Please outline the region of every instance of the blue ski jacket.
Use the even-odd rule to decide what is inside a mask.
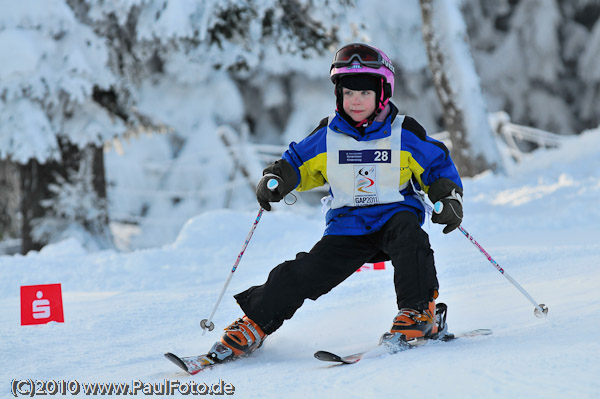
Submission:
[[[297,182],[295,189],[299,191],[306,191],[328,183],[327,158],[339,155],[327,149],[327,134],[340,134],[347,135],[362,143],[380,139],[391,135],[391,129],[401,129],[401,155],[399,160],[391,160],[400,162],[400,180],[397,188],[404,187],[400,192],[404,198],[402,201],[368,206],[346,206],[329,210],[326,215],[326,227],[324,235],[364,235],[377,231],[396,213],[402,211],[414,212],[423,224],[426,212],[421,197],[415,190],[427,193],[431,184],[438,179],[443,178],[449,179],[462,188],[461,180],[447,148],[444,144],[427,136],[425,129],[412,117],[397,118],[399,110],[391,103],[391,111],[382,122],[375,121],[361,133],[337,113],[333,118],[324,118],[316,129],[307,137],[298,143],[292,142],[282,157],[293,166],[296,172]],[[401,124],[394,125],[395,119],[402,119]]]

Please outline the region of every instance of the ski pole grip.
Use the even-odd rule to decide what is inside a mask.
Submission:
[[[272,177],[268,180],[267,181],[267,188],[271,191],[275,191],[279,185],[279,181],[280,177],[274,174],[266,174],[265,177]]]
[[[437,201],[434,205],[434,212],[437,214],[441,213],[443,209],[443,203],[441,201]]]

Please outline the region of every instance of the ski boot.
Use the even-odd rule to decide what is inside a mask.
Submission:
[[[214,344],[208,354],[209,357],[216,362],[222,362],[250,354],[260,347],[265,339],[266,335],[259,326],[246,316],[244,316],[230,325],[224,330],[225,332],[219,341]]]
[[[420,311],[414,309],[406,308],[401,309],[394,319],[393,324],[389,332],[384,333],[380,339],[380,345],[385,345],[393,352],[403,350],[411,346],[410,341],[422,341],[430,339],[442,339],[447,333],[446,315],[447,311],[447,306],[443,302],[436,305],[433,299],[426,310]]]

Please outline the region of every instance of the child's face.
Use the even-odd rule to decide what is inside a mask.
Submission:
[[[342,89],[343,99],[343,109],[355,122],[360,122],[369,117],[374,112],[376,107],[375,96],[375,91],[371,90],[352,90],[345,88]]]

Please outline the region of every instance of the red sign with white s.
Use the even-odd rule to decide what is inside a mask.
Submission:
[[[47,284],[45,285],[21,286],[21,325],[45,324],[51,321],[60,322],[64,322],[64,318],[62,301],[61,284]]]

